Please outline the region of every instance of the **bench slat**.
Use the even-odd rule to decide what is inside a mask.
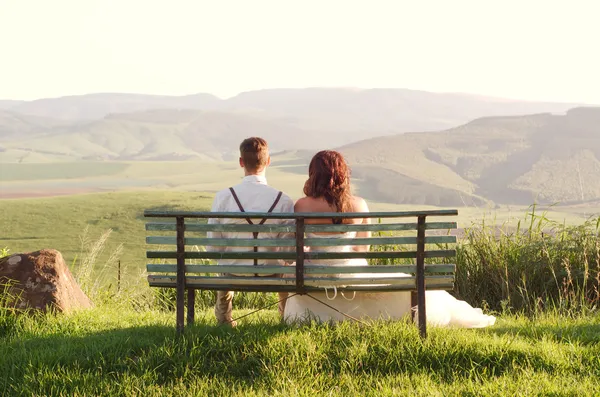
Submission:
[[[305,253],[305,258],[309,260],[350,259],[359,259],[363,258],[368,259],[397,258],[416,258],[418,252],[414,251],[392,251],[370,252],[315,252],[311,251]],[[269,259],[296,260],[296,252],[185,252],[185,259]],[[150,259],[177,259],[177,251],[147,251],[146,257]],[[431,250],[424,253],[425,258],[442,257],[448,257],[455,256],[455,250]]]
[[[185,259],[264,259],[275,260],[279,259],[292,261],[296,259],[296,255],[295,252],[255,252],[251,251],[243,252],[191,252],[187,251],[185,254]],[[146,251],[146,257],[150,259],[177,259],[177,251]]]
[[[411,288],[415,288],[416,277],[378,277],[344,278],[337,277],[321,278],[308,277],[304,279],[305,285],[309,287],[332,287],[363,286],[361,287],[374,286],[393,285]],[[231,286],[236,285],[241,286],[250,285],[295,286],[296,278],[250,277],[216,277],[194,276],[186,276],[186,285],[212,285]],[[426,286],[428,281],[437,285],[452,285],[454,278],[453,276],[428,276],[426,279]],[[164,276],[150,275],[148,278],[149,282],[176,282],[176,276]]]
[[[260,247],[296,247],[296,239],[253,239],[231,238],[227,239],[211,238],[185,238],[185,245],[213,246],[218,247],[251,247],[255,246]],[[147,244],[169,245],[176,245],[176,237],[166,236],[149,236],[145,238]]]
[[[265,265],[261,266],[243,265],[185,265],[185,273],[223,273],[246,274],[295,274],[295,266],[275,266]],[[305,265],[305,274],[368,273],[416,273],[416,265],[358,266],[331,266]],[[425,266],[425,274],[446,273],[451,273],[455,272],[456,266],[453,264],[429,264]],[[152,272],[175,273],[177,268],[176,264],[147,264],[147,272]]]
[[[372,245],[416,245],[417,241],[417,237],[382,237],[360,238],[332,238],[323,237],[319,238],[307,238],[303,241],[305,246],[349,246]],[[425,243],[431,244],[442,243],[452,243],[456,242],[456,236],[429,236],[425,238]]]
[[[300,217],[315,219],[322,219],[341,218],[345,219],[352,218],[396,218],[407,217],[430,216],[454,216],[458,215],[458,211],[454,209],[449,210],[435,210],[413,211],[387,212],[370,212],[338,213],[334,212],[326,213],[313,213],[309,212],[297,213],[277,213],[255,212],[247,212],[242,214],[238,212],[205,212],[183,211],[171,211],[149,210],[144,210],[144,217],[149,217],[172,218],[176,217],[193,218],[238,218],[242,219],[246,218],[287,219],[293,219]]]
[[[323,225],[312,224],[306,225],[305,230],[308,232],[337,232],[360,231],[402,231],[417,230],[417,223],[382,223],[380,224],[348,224],[340,225],[322,224]],[[427,230],[446,229],[457,229],[457,222],[429,222],[424,225]]]
[[[219,291],[220,290],[225,290],[241,292],[285,292],[294,293],[296,290],[296,286],[255,285],[244,285],[246,286],[234,285],[227,286],[223,285],[194,285],[193,283],[186,285],[186,289],[195,289]],[[414,287],[401,286],[395,285],[385,285],[383,286],[359,286],[337,287],[338,291],[374,292],[414,291]],[[426,290],[452,290],[454,285],[442,284],[431,284],[426,285]],[[176,288],[175,282],[153,282],[149,281],[149,287]],[[323,288],[313,287],[305,287],[307,292],[324,292]]]
[[[305,239],[304,246],[340,246],[363,245],[415,245],[417,241],[417,237],[382,237],[360,238],[309,238]],[[185,238],[185,245],[216,246],[225,247],[234,246],[251,247],[255,246],[260,247],[295,247],[296,243],[296,239],[253,239],[231,238],[226,239],[210,238]],[[147,244],[169,245],[176,245],[176,237],[168,236],[149,236],[145,238]],[[452,243],[456,242],[456,236],[429,236],[424,239],[426,244]]]
[[[261,225],[239,224],[205,224],[185,223],[185,230],[191,232],[205,232],[209,231],[222,232],[250,232],[273,233],[295,233],[296,229],[294,225],[281,225],[265,224]],[[176,227],[175,223],[168,223],[148,222],[146,225],[146,231],[175,231]]]
[[[305,258],[309,260],[345,259],[362,259],[360,258],[371,259],[401,258],[405,259],[412,258],[416,258],[418,252],[414,251],[391,251],[369,252],[317,252],[311,251],[305,253]],[[425,258],[442,257],[449,257],[455,255],[455,250],[431,250],[425,252]]]
[[[206,224],[186,223],[185,230],[189,232],[205,232],[209,231],[222,232],[250,232],[273,233],[295,233],[295,225],[280,225],[266,224],[260,225],[238,224]],[[329,224],[317,225],[306,225],[306,232],[338,232],[361,231],[405,231],[417,229],[417,223],[384,223],[380,224],[361,224],[333,225]],[[148,222],[145,226],[147,231],[176,231],[176,225],[172,222]],[[457,229],[457,222],[428,222],[424,225],[427,230],[452,229]]]

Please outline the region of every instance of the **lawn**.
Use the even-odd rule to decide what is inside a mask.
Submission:
[[[153,191],[151,192],[129,192],[86,194],[49,198],[6,200],[0,200],[0,220],[3,226],[0,232],[0,246],[8,246],[13,253],[34,251],[44,248],[53,248],[59,250],[69,264],[85,255],[85,251],[108,230],[113,230],[96,262],[96,270],[103,268],[113,252],[123,243],[123,250],[118,256],[128,274],[135,274],[135,269],[143,270],[145,262],[145,234],[143,213],[144,209],[209,209],[213,198],[205,194],[191,192]]]
[[[281,395],[290,396],[335,395],[345,396],[364,395],[568,395],[577,396],[600,394],[600,315],[569,318],[548,314],[535,319],[503,315],[495,326],[481,330],[431,329],[426,340],[420,340],[415,326],[405,322],[374,322],[367,326],[347,322],[336,326],[312,324],[290,326],[279,323],[275,311],[268,311],[243,319],[237,329],[216,327],[211,311],[198,313],[196,325],[187,328],[184,339],[176,339],[174,329],[174,314],[147,309],[135,311],[125,305],[108,304],[67,316],[54,316],[26,319],[0,340],[0,388],[4,395],[154,396],[163,395]]]
[[[237,329],[217,328],[210,306],[213,299],[211,292],[198,293],[198,320],[181,339],[175,338],[175,314],[167,310],[173,290],[162,296],[149,289],[142,275],[146,248],[143,209],[208,209],[213,196],[202,192],[148,191],[74,195],[63,197],[0,201],[0,248],[7,245],[14,253],[49,247],[61,250],[75,275],[95,240],[109,229],[103,254],[90,261],[93,265],[91,277],[77,280],[97,305],[94,309],[69,315],[22,316],[17,319],[0,310],[0,389],[3,395],[149,396],[158,395],[344,395],[600,395],[600,294],[600,220],[563,229],[551,223],[553,233],[547,233],[545,217],[530,217],[523,232],[496,235],[496,228],[484,226],[468,229],[458,243],[456,295],[474,305],[501,311],[496,326],[480,330],[430,329],[426,340],[419,339],[416,327],[406,322],[373,322],[369,327],[347,322],[336,326],[313,324],[290,326],[281,324],[273,310],[243,319]],[[274,299],[271,294],[239,294],[234,302],[237,316]],[[124,251],[112,259],[121,259],[125,281],[121,290],[101,284],[114,278],[115,263],[109,258],[121,243]],[[458,226],[468,225],[469,218],[462,214]],[[529,313],[528,318],[514,313]]]

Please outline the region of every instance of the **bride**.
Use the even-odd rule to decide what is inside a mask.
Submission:
[[[355,318],[388,319],[398,319],[409,315],[415,308],[411,308],[410,291],[370,292],[343,293],[329,289],[322,292],[311,292],[310,295],[328,304],[325,305],[307,295],[296,295],[289,298],[285,306],[284,317],[288,323],[308,319],[316,319],[320,321],[341,321],[347,318],[342,312]],[[350,189],[350,171],[344,158],[339,152],[326,150],[316,154],[311,161],[309,167],[309,177],[304,186],[304,196],[295,203],[295,212],[368,212],[369,209],[364,199],[352,195]],[[481,310],[471,307],[468,303],[458,300],[445,291],[426,291],[427,325],[473,328],[485,327],[494,324],[495,317],[483,314]],[[306,261],[306,264],[317,264],[335,266],[355,266],[368,265],[365,259],[332,260]],[[337,237],[341,238],[370,237],[370,232],[328,233],[324,234],[306,233],[309,238]],[[355,251],[368,251],[370,246],[331,246],[318,248],[319,250],[348,252]],[[306,219],[307,224],[341,223],[342,219]],[[370,223],[370,218],[362,219],[345,219],[343,223],[356,224]]]

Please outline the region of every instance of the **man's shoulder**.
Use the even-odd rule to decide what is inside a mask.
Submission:
[[[292,198],[284,192],[282,190],[282,194],[280,200],[281,204],[287,208],[291,208],[293,211],[294,202]]]
[[[219,200],[223,199],[223,198],[231,195],[230,188],[226,188],[219,191],[215,194],[215,196],[214,201]]]

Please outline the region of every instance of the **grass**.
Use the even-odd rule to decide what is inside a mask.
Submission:
[[[539,296],[551,297],[553,305],[564,305],[560,300],[565,288],[571,293],[581,296],[577,290],[585,279],[586,299],[593,304],[599,304],[600,247],[597,238],[600,225],[591,221],[572,225],[551,220],[558,213],[542,212],[526,214],[515,211],[511,213],[499,212],[497,218],[489,218],[483,221],[473,221],[477,215],[473,210],[465,211],[460,209],[459,226],[465,229],[458,248],[457,289],[460,297],[478,306],[483,301],[496,311],[507,305],[516,310],[537,310]],[[207,210],[212,202],[212,193],[154,191],[100,193],[36,199],[3,200],[0,209],[0,219],[5,225],[14,225],[0,233],[0,247],[9,246],[13,253],[52,248],[59,250],[74,272],[97,281],[94,290],[115,283],[120,262],[124,285],[141,280],[147,261],[143,209],[172,209]],[[246,308],[264,303],[263,295],[249,295]],[[392,210],[390,207],[374,205],[373,209]],[[394,209],[414,209],[411,205]],[[93,243],[106,240],[97,247]]]
[[[1,200],[0,219],[3,225],[12,225],[0,231],[0,246],[9,245],[13,252],[23,252],[46,248],[59,249],[70,263],[81,253],[81,239],[87,227],[87,238],[96,239],[108,229],[114,230],[107,244],[107,251],[113,251],[121,242],[125,246],[121,260],[129,266],[142,266],[145,248],[144,219],[142,215],[144,209],[169,209],[208,210],[212,201],[213,193],[166,190],[144,190],[138,191],[84,194],[55,197]],[[464,227],[474,220],[479,219],[490,210],[471,208],[459,208],[459,226]],[[499,209],[494,214],[496,223],[515,222],[515,217],[521,217],[527,208]],[[574,216],[558,209],[550,209],[546,216],[557,221],[565,220],[570,224],[580,223],[583,218],[579,215]],[[428,206],[398,205],[393,206],[379,203],[371,203],[371,210],[407,210],[433,208]]]
[[[109,229],[113,232],[95,262],[96,270],[100,270],[113,253],[122,243],[122,253],[120,258],[124,267],[133,270],[129,274],[135,274],[134,269],[142,271],[145,260],[145,236],[143,211],[150,208],[181,209],[208,209],[213,198],[202,193],[157,191],[144,193],[134,192],[90,194],[50,198],[19,200],[4,200],[0,206],[0,219],[4,225],[12,225],[10,229],[4,227],[0,234],[0,246],[9,246],[12,252],[27,252],[47,248],[60,250],[68,264],[85,255],[91,241],[95,241]]]
[[[172,302],[174,290],[149,289],[140,273],[141,267],[127,266],[122,269],[128,280],[121,290],[101,285],[107,271],[113,271],[109,253],[118,252],[118,247],[141,252],[136,260],[143,263],[143,220],[139,215],[143,209],[167,202],[170,208],[195,208],[208,205],[211,199],[198,193],[156,192],[152,194],[120,193],[86,195],[48,199],[11,201],[10,211],[0,207],[0,219],[13,219],[12,224],[30,227],[42,236],[47,233],[68,242],[56,223],[71,226],[74,234],[87,229],[90,239],[77,239],[72,252],[81,252],[71,268],[97,307],[69,315],[16,316],[8,309],[0,312],[0,388],[3,395],[147,396],[170,395],[478,395],[600,395],[600,316],[597,297],[600,278],[599,221],[570,226],[550,222],[544,213],[529,213],[522,229],[500,228],[478,223],[467,229],[458,247],[458,295],[476,306],[484,300],[486,309],[499,317],[496,326],[481,330],[429,329],[427,340],[420,340],[415,326],[405,321],[373,322],[368,326],[347,322],[335,326],[316,323],[290,326],[280,323],[274,310],[244,318],[237,329],[218,328],[212,313],[213,293],[205,291],[197,295],[197,321],[181,339],[175,336]],[[273,294],[238,294],[234,300],[235,317],[274,300]],[[14,239],[0,242],[18,253]],[[130,242],[139,239],[139,247]],[[113,238],[117,246],[108,245]]]
[[[533,313],[551,308],[566,313],[600,307],[600,217],[590,219],[578,225],[572,226],[549,220],[544,213],[535,213],[535,207],[513,228],[486,225],[485,221],[475,223],[467,229],[457,245],[457,264],[456,293],[468,302],[486,302],[492,309],[499,310],[504,306]]]
[[[128,166],[126,163],[110,162],[79,162],[75,163],[63,162],[45,164],[39,163],[3,163],[0,180],[4,182],[45,180],[60,179],[93,178],[117,174],[126,170]]]
[[[419,340],[416,326],[403,322],[377,322],[368,327],[346,322],[335,326],[312,324],[290,326],[279,323],[275,311],[270,311],[245,319],[236,330],[216,327],[212,312],[201,312],[195,325],[187,328],[184,339],[174,337],[174,314],[150,310],[137,312],[120,306],[107,305],[68,316],[48,315],[35,318],[23,318],[12,334],[0,339],[0,389],[7,395],[149,395],[399,395],[597,395],[600,391],[600,316],[571,319],[549,315],[534,321],[523,317],[505,317],[493,328],[482,330],[431,329],[427,341]]]

